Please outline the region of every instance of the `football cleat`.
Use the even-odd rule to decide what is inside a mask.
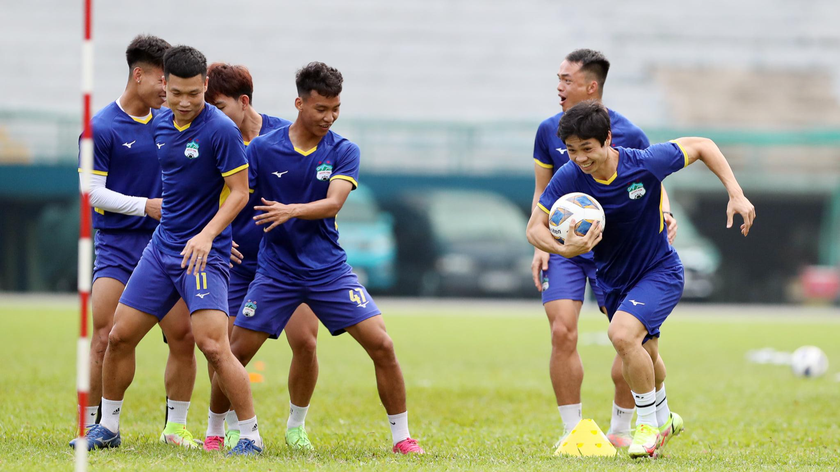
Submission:
[[[285,438],[286,443],[292,450],[309,451],[313,451],[314,449],[308,437],[304,426],[302,425],[298,427],[286,429]]]
[[[658,448],[660,442],[658,428],[646,424],[642,424],[637,427],[631,444],[628,449],[628,454],[631,458],[654,457]]]
[[[193,435],[187,430],[185,425],[176,423],[168,423],[161,434],[159,439],[161,443],[175,445],[187,448],[197,448],[204,445],[201,441],[194,439]]]
[[[255,444],[255,441],[251,439],[241,438],[236,445],[236,446],[227,453],[227,456],[237,456],[258,455],[262,453],[263,449]]]
[[[229,429],[225,435],[225,443],[228,448],[233,448],[238,444],[240,437],[240,430],[236,429]]]
[[[404,455],[411,454],[425,454],[425,451],[421,448],[416,440],[411,438],[407,438],[399,442],[394,445],[392,451],[395,453],[399,453]]]
[[[209,436],[205,438],[203,445],[203,449],[206,451],[218,451],[223,449],[225,442],[225,438],[220,436]]]
[[[88,450],[111,448],[119,447],[121,443],[121,438],[119,432],[114,433],[99,424],[96,424],[87,430],[85,437],[86,437]],[[70,441],[70,446],[75,448],[75,444],[78,438]]]
[[[682,418],[678,414],[671,412],[669,419],[663,426],[659,428],[660,432],[660,443],[659,447],[662,448],[669,442],[671,438],[680,434],[684,429],[684,423]]]
[[[629,447],[632,442],[633,437],[630,431],[625,432],[613,433],[612,430],[607,432],[606,437],[615,448],[625,448]]]

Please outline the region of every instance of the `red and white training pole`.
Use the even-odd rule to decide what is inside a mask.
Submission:
[[[80,145],[80,167],[81,171],[80,202],[80,234],[78,246],[78,288],[80,300],[80,334],[77,346],[78,433],[80,439],[76,441],[75,470],[81,472],[87,470],[87,442],[85,438],[85,409],[88,403],[89,383],[89,350],[88,327],[88,310],[92,276],[91,208],[89,202],[90,183],[93,167],[93,131],[91,125],[91,112],[93,81],[92,0],[84,0],[84,34],[82,46],[82,77],[83,111],[82,121],[84,129]]]

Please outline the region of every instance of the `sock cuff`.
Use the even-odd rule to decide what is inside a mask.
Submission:
[[[388,415],[389,420],[395,420],[405,418],[407,417],[407,411],[405,411],[405,412],[394,415]]]
[[[168,405],[173,406],[189,407],[190,405],[190,401],[176,401],[171,399],[167,399],[167,401]]]
[[[633,413],[635,409],[635,407],[631,408],[624,408],[619,406],[615,403],[613,403],[613,408],[618,411],[620,411],[624,413]]]

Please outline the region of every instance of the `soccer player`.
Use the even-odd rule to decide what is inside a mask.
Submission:
[[[161,169],[155,154],[152,120],[165,100],[163,80],[163,55],[171,46],[161,38],[141,35],[133,39],[125,52],[130,73],[123,95],[93,116],[94,138],[94,170],[91,179],[90,201],[93,208],[93,224],[97,231],[95,238],[96,256],[91,294],[93,317],[93,331],[90,354],[90,391],[88,405],[85,409],[86,427],[90,428],[95,424],[102,391],[102,364],[119,299],[146,246],[151,239],[161,214]],[[197,446],[185,425],[196,372],[193,340],[183,301],[174,305],[171,315],[163,318],[159,323],[167,339],[170,352],[165,373],[165,383],[167,395],[167,423],[160,438],[162,442],[189,447]]]
[[[612,147],[611,118],[609,111],[596,101],[587,101],[570,108],[560,120],[558,133],[568,149],[570,162],[558,169],[547,186],[531,216],[527,231],[528,240],[540,250],[570,258],[593,251],[597,268],[597,281],[604,294],[605,305],[610,322],[608,335],[622,363],[623,375],[631,389],[638,415],[635,433],[628,452],[632,458],[652,456],[682,429],[682,420],[669,409],[664,387],[665,365],[658,353],[659,328],[681,298],[684,284],[684,271],[680,259],[668,242],[661,210],[661,182],[667,176],[700,159],[721,180],[729,195],[727,210],[727,227],[731,227],[735,212],[742,216],[741,232],[746,237],[755,219],[755,209],[745,196],[725,158],[713,141],[703,138],[682,138],[640,150]],[[609,227],[603,234],[597,225],[582,238],[571,231],[563,245],[553,238],[548,228],[548,210],[558,198],[570,192],[583,192],[597,199],[604,209]]]
[[[220,379],[240,419],[241,439],[229,454],[238,455],[262,453],[262,444],[254,411],[247,372],[231,353],[227,333],[227,297],[229,273],[228,261],[232,245],[229,225],[248,199],[247,162],[240,132],[229,118],[215,107],[205,103],[207,63],[203,54],[189,46],[177,46],[167,51],[164,57],[164,74],[169,110],[162,111],[153,121],[155,145],[162,172],[163,199],[161,221],[128,283],[118,306],[104,361],[103,376],[102,421],[87,433],[91,448],[115,447],[120,443],[119,422],[124,395],[133,377],[135,347],[157,321],[163,318],[179,298],[183,298],[190,312],[190,323],[195,342],[215,371],[215,378]],[[225,185],[229,188],[229,195],[220,206],[219,199]]]
[[[286,442],[291,448],[311,450],[312,446],[306,434],[304,423],[318,375],[316,351],[318,320],[307,305],[300,305],[285,328],[287,339],[292,350],[292,358],[288,381],[290,400],[290,415],[287,422]],[[245,66],[215,63],[208,67],[208,86],[204,101],[214,105],[228,116],[238,126],[246,146],[256,137],[291,124],[291,122],[280,118],[258,113],[252,106],[253,79]],[[231,225],[233,240],[237,244],[238,256],[233,258],[228,296],[229,334],[233,328],[233,323],[250,284],[254,280],[257,269],[257,255],[264,231],[254,223],[255,206],[260,204],[259,195],[252,191],[246,206],[237,216]],[[204,443],[205,450],[215,450],[224,445],[231,447],[238,442],[239,428],[235,412],[231,410],[226,413],[228,432],[224,434],[225,413],[209,413],[208,429]]]
[[[253,218],[266,233],[260,246],[257,274],[249,289],[234,325],[231,347],[235,355],[246,365],[267,338],[277,338],[297,307],[305,302],[334,336],[347,332],[362,345],[374,363],[379,395],[387,413],[392,435],[394,453],[424,453],[418,442],[410,437],[407,416],[405,385],[391,339],[387,333],[381,313],[346,261],[346,254],[339,244],[335,218],[349,194],[357,185],[360,156],[359,147],[329,129],[338,118],[343,78],[339,71],[320,62],[313,62],[299,70],[296,76],[298,116],[293,124],[254,139],[248,147],[251,187],[261,194],[263,204],[255,208],[262,213]],[[227,403],[216,377],[214,381],[210,405],[212,411],[225,411]]]
[[[542,301],[550,324],[552,344],[552,350],[549,364],[551,380],[564,430],[555,447],[559,447],[565,437],[582,418],[581,387],[583,376],[583,367],[576,347],[578,334],[577,324],[584,297],[587,278],[600,308],[605,306],[602,293],[595,281],[595,264],[592,254],[585,254],[569,259],[547,253],[536,247],[531,268],[535,286],[542,294]],[[539,198],[555,171],[569,160],[565,144],[557,135],[558,124],[564,112],[580,102],[592,99],[600,101],[610,65],[602,53],[589,49],[578,49],[567,55],[558,72],[559,83],[557,88],[562,112],[543,121],[537,131],[534,148],[535,189],[532,208],[538,207]],[[630,428],[634,405],[630,390],[622,376],[620,359],[617,355],[612,370],[615,392],[610,429],[606,435],[615,447],[628,447],[631,441]],[[614,146],[642,149],[651,145],[642,130],[614,110],[609,110]],[[663,206],[670,242],[675,237],[677,226],[669,210],[670,205],[663,187]]]

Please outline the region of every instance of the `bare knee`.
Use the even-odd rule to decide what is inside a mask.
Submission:
[[[391,338],[387,334],[383,333],[383,335],[373,342],[366,346],[366,349],[374,362],[377,363],[390,363],[396,361],[393,342]]]
[[[578,331],[576,325],[570,326],[560,320],[555,320],[551,326],[552,345],[554,350],[566,353],[570,353],[575,352],[578,338]]]
[[[639,344],[639,340],[633,335],[625,330],[617,328],[616,326],[611,324],[608,330],[608,336],[616,351],[620,354],[626,352]]]
[[[212,338],[204,338],[202,339],[197,339],[196,344],[199,349],[204,355],[210,365],[216,366],[224,356],[224,348],[223,344]]]
[[[134,348],[131,343],[128,337],[123,335],[120,331],[115,325],[108,335],[108,350],[115,352],[124,352],[130,350]]]
[[[307,336],[303,339],[297,339],[289,343],[294,356],[303,359],[310,359],[316,357],[317,342],[317,338],[313,336]]]
[[[91,344],[91,353],[97,357],[100,361],[104,358],[105,352],[108,346],[111,326],[106,326],[106,327],[94,330],[92,335]]]

